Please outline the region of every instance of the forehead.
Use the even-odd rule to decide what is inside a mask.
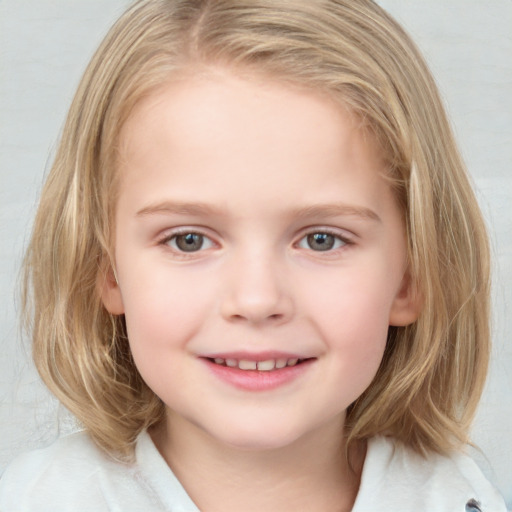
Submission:
[[[120,164],[137,156],[144,147],[155,146],[162,143],[168,146],[170,140],[174,140],[181,148],[212,150],[230,145],[234,148],[248,150],[247,158],[252,150],[257,150],[260,156],[274,157],[283,156],[287,146],[291,144],[296,152],[315,150],[326,154],[339,147],[344,140],[344,154],[356,158],[357,152],[362,150],[376,160],[382,161],[382,155],[369,131],[355,114],[335,96],[309,87],[250,72],[234,72],[230,69],[216,67],[203,69],[197,72],[187,72],[171,82],[164,84],[138,102],[120,133]],[[174,131],[172,139],[168,138],[169,130]],[[276,149],[279,154],[273,154]]]

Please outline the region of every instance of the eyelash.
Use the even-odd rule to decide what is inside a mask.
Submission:
[[[315,251],[309,247],[312,252],[319,253],[332,253],[336,251],[342,250],[348,246],[353,244],[353,241],[347,236],[343,236],[337,231],[325,228],[317,228],[309,231],[304,234],[295,245],[300,246],[300,243],[304,240],[308,241],[306,243],[310,242],[308,239],[309,237],[317,235],[326,235],[334,238],[333,244],[342,243],[336,247],[330,247],[325,250],[319,250]]]
[[[210,237],[201,232],[197,230],[189,229],[183,229],[174,232],[170,234],[166,234],[162,239],[158,240],[158,245],[165,246],[169,247],[174,253],[179,255],[182,257],[187,257],[204,250],[203,245],[206,240],[210,244],[209,248],[215,244]],[[170,244],[181,236],[184,237],[188,235],[197,236],[202,237],[201,245],[198,250],[192,251],[187,251],[183,250],[178,247],[172,247]]]
[[[190,229],[183,229],[167,234],[158,241],[158,245],[165,246],[172,250],[176,254],[182,257],[192,257],[194,254],[199,253],[214,246],[215,242],[207,235],[198,230]],[[345,248],[350,245],[353,245],[353,241],[349,237],[341,235],[338,231],[325,228],[317,228],[306,231],[294,245],[296,247],[305,249],[315,253],[322,253],[331,254]],[[306,243],[311,242],[307,238],[316,235],[326,235],[334,238],[333,246],[323,250],[315,250],[310,247],[301,247],[301,244],[305,239]],[[202,238],[200,247],[196,250],[189,251],[183,250],[177,246],[171,247],[173,240],[175,245],[178,237],[188,235],[197,236]],[[208,247],[204,248],[204,242],[207,242]]]

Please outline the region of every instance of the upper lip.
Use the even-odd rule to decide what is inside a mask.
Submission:
[[[201,357],[209,359],[223,359],[242,360],[259,362],[264,361],[282,359],[297,359],[302,360],[311,358],[311,356],[307,356],[303,354],[298,354],[296,353],[277,351],[249,352],[245,351],[232,351],[230,352],[219,352],[203,355]]]

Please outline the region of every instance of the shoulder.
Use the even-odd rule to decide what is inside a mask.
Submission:
[[[388,437],[377,437],[369,441],[367,454],[362,476],[360,491],[354,512],[373,509],[377,506],[397,512],[428,512],[432,511],[441,512],[506,512],[504,500],[497,491],[486,479],[474,461],[464,453],[457,453],[449,457],[434,454],[424,457]]]
[[[112,460],[99,449],[86,433],[80,432],[61,438],[49,447],[23,454],[10,464],[0,479],[0,511],[5,512],[62,512],[71,510],[77,512],[94,510],[96,512],[111,510],[114,503],[118,506],[118,496],[125,493],[127,498],[137,500],[137,496],[143,494],[136,489],[140,485],[133,467]]]
[[[9,466],[0,479],[0,512],[109,512],[115,510],[136,510],[186,512],[199,511],[158,452],[148,433],[143,431],[136,442],[136,462],[130,465],[114,460],[96,446],[87,433],[83,432],[61,438],[51,446],[22,455]]]
[[[88,465],[93,464],[97,464],[103,457],[100,451],[85,432],[79,432],[62,437],[47,447],[31,451],[23,454],[13,461],[2,476],[1,480],[2,484],[6,479],[23,475],[27,478],[33,478],[47,471],[56,471],[64,469],[74,471],[82,471]]]
[[[76,433],[60,439],[50,446],[45,448],[26,453],[15,459],[5,471],[0,480],[0,507],[1,511],[28,510],[45,510],[46,504],[51,503],[58,508],[61,504],[67,506],[81,500],[89,500],[94,497],[94,490],[88,484],[108,461],[85,433]]]

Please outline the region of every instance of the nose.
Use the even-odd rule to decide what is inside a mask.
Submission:
[[[265,255],[260,251],[251,254],[246,254],[229,262],[224,283],[224,290],[221,307],[221,315],[230,322],[246,322],[253,325],[270,324],[278,325],[289,321],[294,312],[294,305],[292,289],[287,282],[287,273],[283,263],[278,261],[270,255]]]

